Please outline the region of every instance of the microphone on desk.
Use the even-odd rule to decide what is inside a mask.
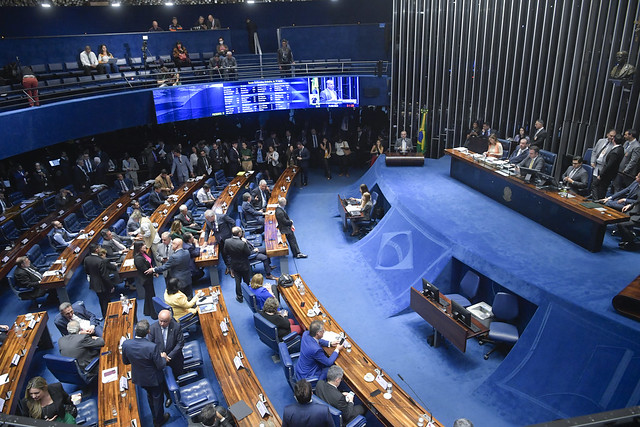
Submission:
[[[421,400],[416,392],[404,379],[401,374],[398,373],[397,375],[404,384],[417,396],[420,403],[429,413],[429,419],[428,426],[432,425],[433,417],[432,411],[431,411],[425,403]],[[415,401],[409,396],[408,395],[409,400],[415,405]],[[427,415],[426,413],[425,416]]]

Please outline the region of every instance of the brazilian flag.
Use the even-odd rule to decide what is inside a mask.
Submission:
[[[417,144],[417,151],[420,153],[424,153],[426,148],[426,125],[428,109],[421,109],[421,121],[417,138],[418,143]]]

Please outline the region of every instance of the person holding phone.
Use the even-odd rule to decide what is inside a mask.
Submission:
[[[303,332],[301,343],[299,359],[295,367],[296,380],[311,378],[326,379],[329,367],[333,365],[343,347],[337,340],[330,342],[323,339],[324,331],[324,322],[317,320],[310,323],[308,331]],[[321,347],[335,347],[334,352],[328,358]]]

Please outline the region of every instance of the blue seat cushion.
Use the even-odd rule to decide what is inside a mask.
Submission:
[[[518,330],[515,326],[508,323],[494,321],[491,323],[488,337],[493,340],[510,343],[514,343],[518,340],[519,336]]]

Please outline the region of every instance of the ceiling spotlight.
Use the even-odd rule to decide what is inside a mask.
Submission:
[[[111,2],[111,6],[114,7],[120,7],[121,5],[121,3],[120,2],[116,0],[116,1]]]
[[[49,8],[51,7],[51,3],[49,1],[45,1],[40,5],[44,8]]]
[[[174,5],[173,1],[167,1],[163,4],[166,6],[174,6]]]

